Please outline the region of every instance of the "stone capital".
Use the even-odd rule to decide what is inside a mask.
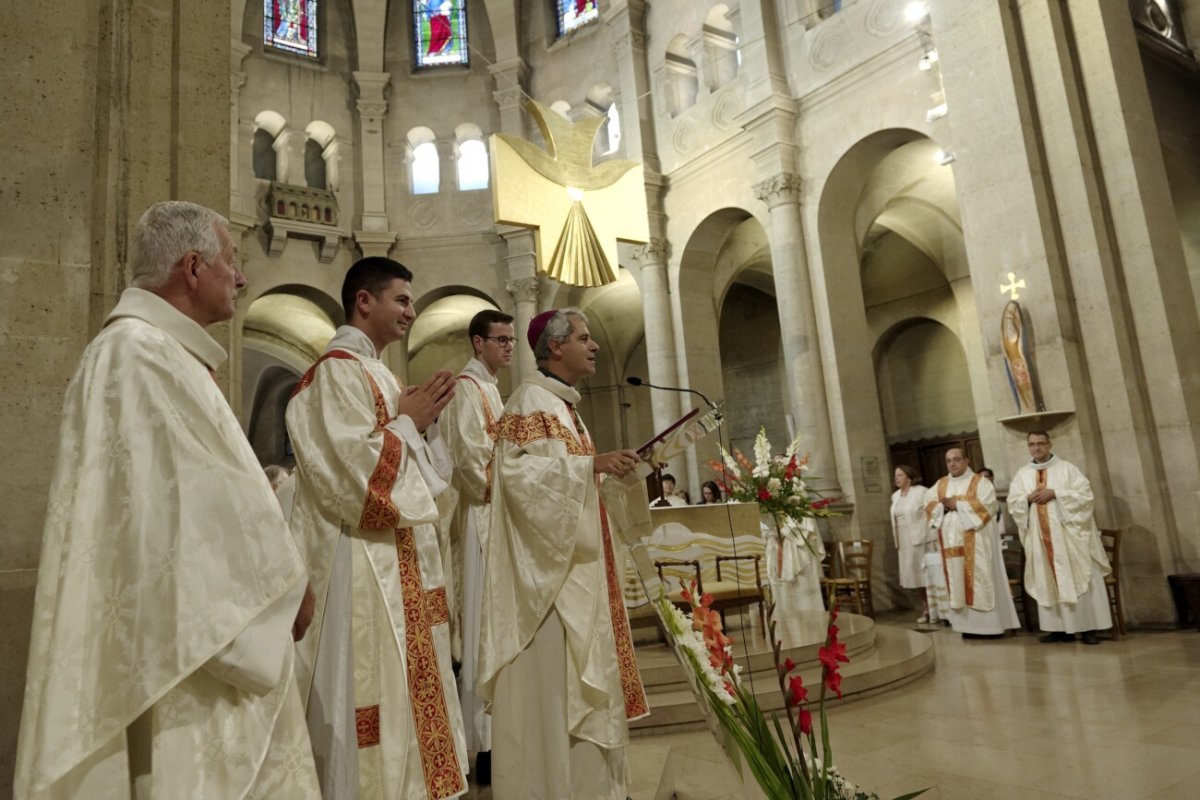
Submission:
[[[802,186],[802,180],[799,175],[787,172],[782,172],[755,184],[753,188],[756,197],[767,204],[770,209],[780,205],[798,203]]]
[[[643,267],[652,264],[665,264],[670,250],[670,242],[664,238],[651,238],[647,243],[635,247],[634,252],[635,256]]]
[[[537,303],[540,297],[540,279],[537,276],[514,279],[510,280],[506,282],[506,288],[514,298],[517,303],[528,302]]]
[[[356,107],[361,117],[368,119],[381,119],[387,112],[387,102],[385,93],[391,79],[390,73],[363,72],[357,71],[352,73],[357,94]]]

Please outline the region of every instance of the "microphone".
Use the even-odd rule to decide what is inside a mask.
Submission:
[[[651,384],[636,376],[631,376],[626,378],[627,383],[636,387],[644,387],[652,389],[694,394],[701,398],[709,408],[718,408],[704,394],[696,390],[687,388],[663,386]]]

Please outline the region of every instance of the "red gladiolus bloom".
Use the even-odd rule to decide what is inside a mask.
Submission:
[[[778,667],[785,675],[788,674],[794,670],[796,665],[791,658],[787,658],[783,664]]]
[[[771,497],[770,493],[765,486],[758,488],[757,496],[760,501],[768,501]]]
[[[791,480],[795,473],[797,465],[797,459],[794,454],[789,461],[785,471],[784,478],[786,480]]]
[[[828,690],[835,692],[838,698],[842,699],[842,693],[840,686],[842,676],[837,671],[827,671],[824,680],[825,685]]]
[[[822,509],[828,506],[832,503],[832,498],[823,498],[813,502],[811,507],[814,509]]]
[[[807,699],[808,692],[807,688],[803,686],[803,682],[801,676],[797,675],[789,679],[787,703],[792,706],[797,706]]]
[[[806,735],[811,734],[812,730],[812,714],[807,708],[799,710],[799,726],[802,733]]]
[[[712,606],[713,600],[713,596],[709,593],[705,592],[701,597],[700,603],[703,607],[708,608]]]
[[[845,644],[836,642],[831,642],[829,646],[819,648],[818,655],[819,660],[825,670],[831,672],[836,672],[838,669],[838,661],[848,663],[849,659],[845,651]]]

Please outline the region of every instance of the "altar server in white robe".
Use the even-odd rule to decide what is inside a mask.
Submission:
[[[500,370],[509,368],[516,343],[512,316],[491,308],[476,313],[467,328],[474,355],[457,377],[456,394],[440,417],[440,426],[454,467],[452,485],[458,498],[449,525],[449,540],[454,568],[455,601],[451,612],[457,609],[463,647],[459,679],[467,749],[476,753],[475,783],[490,784],[491,719],[477,693],[479,631],[485,568],[482,545],[487,533],[491,486],[492,460],[497,427],[503,408],[497,377]]]
[[[352,266],[344,279],[342,298],[348,324],[338,329],[322,357],[300,380],[286,412],[287,429],[296,454],[298,474],[291,524],[302,546],[318,602],[312,632],[299,650],[297,670],[325,800],[440,800],[466,791],[466,756],[461,716],[449,651],[448,608],[438,541],[436,496],[446,490],[451,465],[433,422],[453,395],[453,376],[441,371],[419,386],[404,390],[379,356],[386,345],[402,340],[415,316],[410,285],[412,274],[403,265],[386,258],[364,258]]]
[[[294,670],[293,625],[301,636],[310,616],[298,615],[308,580],[271,486],[212,375],[227,355],[203,328],[233,317],[237,294],[245,285],[225,219],[191,202],[156,203],[138,220],[131,243],[132,283],[85,352],[65,395],[59,452],[51,489],[40,564],[14,788],[16,798],[320,798]]]
[[[1097,631],[1113,627],[1104,578],[1111,569],[1094,520],[1094,497],[1088,480],[1077,467],[1053,455],[1050,437],[1044,430],[1027,434],[1027,444],[1032,460],[1018,471],[1010,484],[1008,506],[1026,554],[1025,589],[1038,603],[1039,626],[1045,633],[1042,642],[1073,641],[1079,632],[1085,644],[1098,644]]]
[[[615,559],[609,523],[599,498],[599,482],[604,474],[623,476],[640,462],[635,451],[625,449],[598,454],[576,408],[581,398],[573,384],[594,373],[597,344],[590,337],[586,317],[576,309],[543,312],[532,320],[527,334],[540,368],[514,391],[500,420],[493,472],[491,522],[484,548],[487,566],[480,640],[480,695],[491,704],[493,719],[492,793],[497,800],[625,800],[627,723],[649,713],[635,658],[621,587],[622,563]]]
[[[930,526],[938,535],[949,596],[949,619],[952,627],[966,638],[1004,635],[1005,630],[1019,628],[1019,622],[1008,587],[994,521],[997,507],[994,485],[985,478],[973,472],[963,449],[953,448],[946,452],[946,462],[949,473],[926,491],[926,513]]]
[[[936,601],[931,605],[927,589],[931,572],[924,567],[927,556],[934,553],[937,557],[936,572],[942,571],[936,530],[931,530],[924,511],[926,488],[918,483],[916,471],[911,466],[900,464],[894,470],[894,484],[897,488],[892,496],[891,513],[893,541],[897,551],[900,583],[903,588],[916,589],[922,602],[923,614],[916,622],[927,623],[940,619]]]

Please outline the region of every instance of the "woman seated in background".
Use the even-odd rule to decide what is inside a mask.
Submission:
[[[724,502],[720,488],[714,481],[710,480],[702,484],[702,496],[699,504],[702,505],[719,503]]]

